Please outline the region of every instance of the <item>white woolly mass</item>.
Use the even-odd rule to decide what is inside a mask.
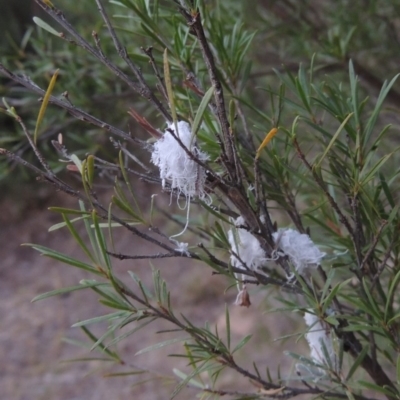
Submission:
[[[335,365],[336,360],[335,351],[334,353],[332,338],[329,330],[327,331],[322,325],[319,319],[316,315],[305,312],[304,319],[307,325],[311,329],[304,335],[307,341],[311,350],[311,358],[317,362],[321,364],[327,364],[327,362],[323,348],[325,347],[328,356],[332,364]]]
[[[318,248],[312,241],[308,235],[299,233],[298,231],[291,229],[281,229],[274,233],[273,234],[273,238],[276,244],[289,258],[298,273],[301,274],[308,268],[315,267],[320,264],[321,259],[327,254],[322,252]]]
[[[152,153],[151,160],[159,169],[163,188],[168,180],[173,189],[177,189],[179,192],[184,194],[187,198],[197,196],[203,199],[206,197],[204,186],[206,178],[205,170],[194,161],[186,152],[171,133],[171,129],[179,138],[183,144],[198,160],[203,161],[208,160],[208,155],[197,148],[189,124],[184,121],[177,122],[178,134],[175,130],[175,126],[173,123],[169,124],[163,136],[154,144]]]
[[[256,237],[245,229],[241,228],[228,230],[228,240],[232,251],[245,263],[247,267],[253,270],[257,270],[265,263],[266,259],[265,253]],[[231,256],[231,263],[233,267],[245,269],[242,263],[233,253]],[[235,221],[235,226],[237,227],[245,224],[243,217],[238,217]]]

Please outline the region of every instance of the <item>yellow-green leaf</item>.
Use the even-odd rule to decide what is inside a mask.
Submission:
[[[164,70],[164,76],[167,92],[170,107],[173,120],[175,127],[175,131],[177,134],[177,115],[175,106],[171,80],[169,64],[168,59],[168,53],[167,49],[165,49],[163,58]]]
[[[36,145],[38,134],[38,132],[42,121],[52,92],[55,85],[56,81],[59,71],[59,69],[57,69],[53,75],[51,79],[43,100],[39,113],[36,124],[34,135],[34,142]]]

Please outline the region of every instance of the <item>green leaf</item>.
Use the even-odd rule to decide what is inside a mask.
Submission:
[[[106,266],[109,273],[109,277],[111,280],[112,276],[111,277],[112,268],[110,258],[107,252],[107,248],[104,236],[102,231],[99,226],[98,221],[96,210],[92,212],[92,217],[95,228],[96,236],[98,247],[102,256],[102,258]]]
[[[89,212],[85,212],[81,210],[71,209],[60,207],[49,207],[48,210],[51,211],[64,214],[72,214],[84,216],[89,216],[90,214]]]
[[[135,353],[135,356],[159,349],[172,344],[180,342],[185,342],[191,340],[191,338],[190,337],[187,337],[183,338],[179,338],[168,340],[161,342],[158,343],[154,345],[149,346]]]
[[[121,372],[117,373],[107,373],[102,376],[107,377],[121,377],[125,376],[138,375],[146,373],[148,373],[148,371],[144,370],[140,370],[138,371]]]
[[[172,116],[175,127],[175,134],[179,136],[178,132],[177,123],[178,121],[177,116],[174,99],[172,84],[168,59],[168,51],[169,50],[165,49],[163,58],[164,68],[164,76],[167,93]]]
[[[109,285],[108,283],[102,283],[93,281],[95,282],[91,283],[86,282],[83,284],[62,288],[63,289],[58,289],[44,293],[35,297],[31,300],[32,303],[41,300],[51,297],[64,294],[73,292],[74,291],[81,290],[96,286],[100,286]]]
[[[134,272],[130,271],[128,271],[128,273],[131,277],[138,285],[141,290],[142,293],[146,303],[147,304],[149,303],[149,299],[153,300],[154,298],[153,294],[150,291],[146,286],[144,286],[140,279]]]
[[[66,225],[71,234],[77,243],[90,260],[95,264],[96,264],[96,259],[92,254],[87,247],[85,243],[69,219],[65,214],[62,214],[63,218]]]
[[[364,288],[364,290],[367,296],[369,305],[370,305],[370,314],[375,316],[375,318],[379,321],[381,318],[381,312],[379,308],[379,306],[373,297],[372,294],[369,289],[368,286],[366,279],[363,279],[362,283]]]
[[[214,85],[207,90],[207,91],[202,99],[202,100],[197,111],[195,118],[192,125],[192,134],[194,138],[197,133],[197,132],[200,127],[203,116],[212,97],[214,93]]]
[[[359,129],[360,124],[359,111],[358,97],[357,86],[357,77],[355,74],[354,67],[352,62],[350,59],[349,64],[349,74],[351,93],[351,99],[354,117],[355,117],[355,123],[359,136],[361,133],[361,129]]]
[[[231,336],[230,319],[229,310],[227,305],[225,305],[225,312],[226,328],[227,342],[227,346],[228,350],[230,350],[231,342]]]
[[[372,133],[377,120],[380,113],[381,108],[386,97],[392,87],[400,74],[397,74],[388,84],[386,80],[382,86],[382,87],[374,109],[368,121],[364,130],[364,143],[367,143]]]
[[[111,321],[115,319],[119,319],[128,316],[126,315],[131,315],[131,313],[126,311],[117,311],[112,313],[92,318],[82,321],[76,323],[71,326],[74,327],[79,327],[101,322],[106,321]]]
[[[211,358],[210,356],[209,359],[207,359],[196,368],[188,375],[186,377],[181,383],[177,385],[170,397],[170,399],[172,399],[178,395],[181,390],[191,382],[196,375],[199,375],[204,371],[208,370],[211,367],[207,364]]]
[[[48,232],[52,232],[65,227],[68,225],[64,222],[60,222],[60,223],[55,224],[48,228]],[[73,223],[81,220],[88,217],[84,216],[81,216],[83,217],[78,217],[70,220],[71,223]]]
[[[37,119],[34,134],[34,143],[36,144],[37,142],[38,134],[40,126],[44,117],[50,97],[55,85],[59,71],[59,69],[57,69],[53,75],[51,79],[45,94],[43,98],[42,102]]]
[[[28,243],[24,246],[29,246],[38,251],[43,255],[54,259],[63,263],[68,264],[87,271],[97,275],[103,275],[102,273],[90,265],[75,259],[67,256],[61,253],[47,247]]]
[[[400,355],[398,355],[396,365],[396,376],[397,382],[399,385],[400,381]]]
[[[362,380],[359,380],[358,383],[359,384],[364,387],[368,389],[373,390],[377,392],[382,393],[384,394],[395,398],[397,396],[392,391],[384,387]]]
[[[117,353],[113,352],[108,349],[101,343],[99,343],[98,346],[102,352],[106,353],[108,355],[119,362],[121,362],[121,360]],[[89,329],[84,326],[81,327],[82,330],[95,344],[98,343],[98,339]]]
[[[322,311],[324,314],[326,310],[330,305],[336,296],[340,291],[341,289],[352,281],[352,278],[350,278],[345,281],[337,284],[335,286],[330,292],[327,297],[323,299],[322,303],[323,307],[322,306]]]
[[[89,155],[87,158],[86,169],[87,181],[89,185],[89,187],[91,187],[93,186],[94,174],[94,167],[95,169],[94,162],[94,157],[93,155]]]
[[[337,130],[325,150],[318,162],[315,164],[314,164],[313,168],[319,168],[323,160],[334,144],[338,137],[341,132],[347,123],[350,118],[352,117],[353,113],[351,113],[346,117]]]
[[[400,281],[400,271],[397,272],[397,273],[391,281],[390,284],[386,302],[384,315],[384,319],[386,322],[389,316],[389,311],[391,307],[393,299],[394,293]]]
[[[143,328],[149,324],[156,320],[156,318],[152,318],[145,321],[141,324],[130,330],[121,335],[116,337],[108,343],[106,347],[108,347],[116,344],[122,340],[130,336],[136,332],[137,331]]]
[[[250,335],[245,336],[235,347],[231,353],[232,354],[233,354],[247,344],[247,343],[252,337],[251,333]]]
[[[205,389],[206,387],[205,385],[193,379],[190,379],[188,382],[189,385],[196,387],[200,389]],[[181,379],[183,380],[187,379],[188,375],[178,370],[179,369],[174,368],[173,371],[173,373]]]
[[[34,23],[43,29],[52,34],[58,37],[62,37],[63,34],[60,32],[58,32],[48,24],[41,19],[37,17],[33,17],[33,19]]]
[[[367,355],[369,350],[369,346],[365,345],[362,350],[357,357],[350,369],[347,375],[346,380],[346,381],[350,380],[350,379],[358,368],[364,359],[366,355]]]

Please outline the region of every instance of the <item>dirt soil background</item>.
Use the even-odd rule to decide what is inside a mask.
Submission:
[[[4,196],[0,201],[0,311],[0,388],[2,400],[87,400],[168,399],[177,382],[173,367],[189,373],[184,359],[167,357],[170,353],[182,352],[182,346],[177,345],[135,356],[138,350],[173,337],[167,334],[156,334],[158,330],[174,328],[164,323],[156,321],[121,342],[118,349],[127,365],[120,367],[97,361],[72,363],[63,361],[71,358],[100,356],[99,354],[67,343],[62,338],[86,340],[80,329],[71,327],[75,322],[111,312],[99,303],[94,292],[80,291],[31,303],[34,297],[44,292],[76,284],[90,276],[85,272],[41,256],[31,248],[22,246],[21,243],[37,243],[59,250],[73,257],[83,257],[78,246],[65,229],[49,233],[47,228],[60,221],[60,216],[47,210],[48,206],[75,205],[47,187],[37,187],[34,197],[21,187],[18,195]],[[177,314],[183,313],[195,324],[204,325],[207,320],[212,326],[217,325],[219,333],[224,337],[225,327],[225,304],[230,307],[233,345],[250,333],[254,335],[252,339],[236,358],[239,365],[252,370],[252,361],[256,362],[261,373],[269,366],[274,377],[279,363],[284,376],[292,372],[293,366],[292,359],[281,354],[283,350],[294,350],[296,337],[286,341],[275,342],[273,338],[301,331],[302,327],[294,329],[292,320],[281,314],[268,314],[272,299],[265,300],[265,293],[256,288],[251,289],[252,306],[247,309],[233,305],[236,295],[235,289],[224,292],[230,283],[225,277],[212,276],[211,270],[200,263],[181,259],[164,259],[153,263],[167,282],[172,295],[172,302]],[[118,277],[133,288],[134,284],[126,271],[131,270],[138,274],[146,284],[151,285],[151,269],[148,261],[114,261]],[[120,252],[143,254],[154,252],[154,248],[123,231],[116,239]],[[223,374],[219,387],[232,390],[255,390],[250,382],[233,371],[228,371]],[[119,377],[106,377],[107,373],[131,371],[135,366],[146,367],[151,373]],[[177,399],[194,399],[197,391],[187,388]],[[93,331],[100,335],[106,325],[92,326]],[[191,245],[199,242],[194,237]],[[164,201],[164,206],[168,208],[168,201]],[[307,352],[304,342],[301,347]],[[144,199],[150,193],[143,193]],[[141,381],[148,382],[137,385]]]

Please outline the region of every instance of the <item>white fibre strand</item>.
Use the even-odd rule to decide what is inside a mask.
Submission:
[[[257,238],[245,229],[241,228],[228,230],[228,240],[232,251],[231,258],[231,265],[237,268],[245,269],[243,263],[252,270],[257,270],[266,262],[266,256],[264,251],[261,247]],[[246,225],[245,224],[243,217],[238,217],[235,221],[235,227]]]
[[[169,124],[163,136],[154,144],[151,158],[151,162],[155,164],[159,169],[163,188],[168,181],[172,188],[185,195],[187,199],[197,196],[202,199],[207,197],[204,188],[206,178],[205,169],[190,157],[171,132],[172,131],[179,138],[182,143],[194,157],[203,162],[209,159],[207,154],[199,150],[196,145],[189,124],[184,121],[178,121],[177,126],[178,133],[176,132],[174,123]]]
[[[320,251],[318,247],[314,244],[308,235],[299,233],[298,231],[291,229],[281,229],[274,233],[273,234],[273,238],[277,246],[283,251],[284,255],[288,256],[291,262],[299,274],[303,274],[307,268],[315,268],[321,261],[321,259],[327,254]]]
[[[304,335],[309,345],[311,351],[310,354],[311,358],[320,364],[329,364],[326,358],[325,353],[329,356],[330,363],[335,367],[336,359],[335,352],[333,347],[333,343],[329,328],[328,329],[324,328],[319,319],[316,315],[306,312],[304,316],[304,320],[309,328],[309,331]]]

